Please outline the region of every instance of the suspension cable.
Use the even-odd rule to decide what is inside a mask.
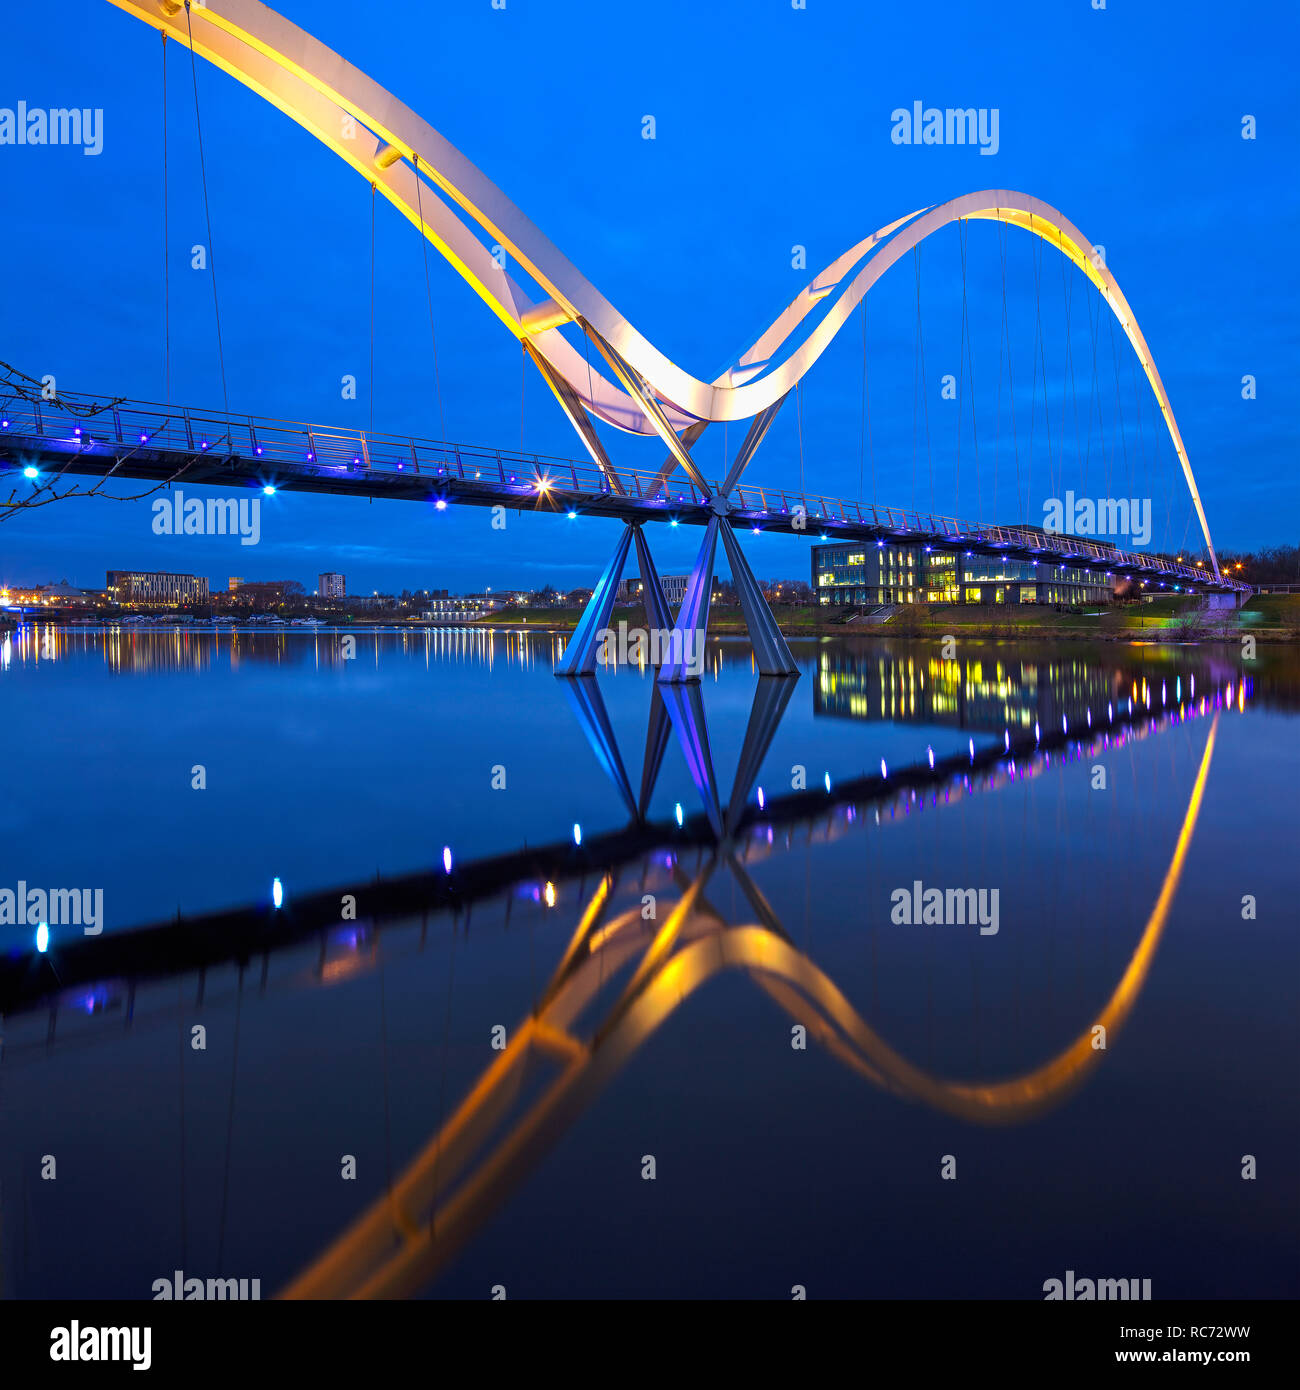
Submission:
[[[227,418],[227,441],[230,436],[229,405],[217,282],[215,268],[215,253],[213,243],[199,100],[197,82],[197,71],[193,44],[190,0],[184,0],[191,58],[192,77],[201,175],[203,191],[208,241],[208,263],[213,292],[218,351],[224,407]]]
[[[167,31],[161,29],[162,49],[162,114],[163,136],[163,258],[164,280],[164,324],[165,402],[170,404],[171,392],[170,290],[169,285],[169,206],[168,147],[168,119],[166,57]]]
[[[921,305],[921,287],[918,243],[913,249],[916,293],[918,346],[921,389],[920,393],[924,416],[928,466],[930,479],[931,513],[935,510],[934,470],[928,409],[928,386],[926,374]]]
[[[1057,232],[1065,313],[1066,361],[1072,399],[1076,438],[1075,445],[1075,465],[1079,464],[1079,439],[1080,429],[1077,396],[1077,380],[1075,375],[1071,325],[1072,320],[1073,282],[1068,276],[1060,228]],[[1063,489],[1065,478],[1064,455],[1065,431],[1062,427],[1060,443],[1060,474],[1059,481]],[[1088,495],[1087,466],[1085,458],[1082,474],[1082,490],[1084,497]]]
[[[866,448],[871,457],[873,485],[873,510],[877,501],[877,481],[872,428],[869,387],[867,341],[867,297],[864,293],[862,301],[862,337],[863,359],[862,389],[863,399],[862,423],[860,427],[860,456],[859,503],[862,501],[863,481],[862,431],[865,425],[865,434]]]
[[[375,394],[375,281],[376,205],[376,185],[372,181],[371,188],[372,194],[370,228],[370,293],[369,316],[369,435],[373,440],[374,432]]]
[[[966,377],[969,382],[972,425],[972,444],[975,456],[976,518],[977,523],[983,521],[982,492],[979,463],[978,438],[973,375],[973,356],[967,300],[967,252],[969,232],[966,218],[959,220],[958,231],[962,265],[962,320],[965,355]],[[961,381],[962,353],[959,347],[959,386],[958,435],[958,474],[960,478],[961,416]]]
[[[428,245],[422,211],[422,195],[421,186],[423,181],[420,175],[418,154],[413,154],[420,232],[430,327],[434,366],[435,388],[439,413],[440,429],[444,443],[447,437],[440,381],[440,376],[427,250]]]
[[[1039,238],[1034,246],[1034,267],[1036,315],[1034,381],[1033,385],[1035,393],[1040,362],[1044,387],[1044,412],[1048,443],[1049,475],[1052,469],[1052,453],[1047,378],[1041,314],[1041,281],[1043,245]],[[1027,505],[1031,487],[1034,425],[1036,412],[1031,409],[1031,422],[1029,472],[1027,476]],[[1030,219],[1032,231],[1033,217],[1031,212]]]
[[[1124,428],[1120,389],[1120,376],[1118,355],[1114,332],[1114,313],[1107,315],[1115,384],[1116,418],[1125,471],[1126,485],[1126,496],[1132,497],[1132,468],[1127,445],[1127,433]]]
[[[1028,498],[1026,493],[1023,502],[1021,497],[1020,474],[1014,391],[1013,363],[1006,292],[1006,252],[1007,244],[1006,225],[1000,222],[1000,238],[1002,285],[1002,314],[1003,328],[1006,341],[1008,383],[1011,409],[1013,441],[1016,475],[1016,498],[1022,524],[1026,521]]]

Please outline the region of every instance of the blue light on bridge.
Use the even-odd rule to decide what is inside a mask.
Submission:
[[[447,501],[443,498],[438,498],[435,502],[435,509],[439,511],[445,511],[447,507]]]
[[[569,519],[576,519],[578,513],[574,510],[570,510],[566,513]]]
[[[47,953],[49,942],[49,929],[47,923],[41,922],[38,926],[35,937],[36,948],[39,953]]]
[[[282,907],[284,896],[282,883],[279,877],[273,879],[272,892],[272,898],[274,906],[278,911]]]
[[[828,771],[824,776],[824,783],[827,793],[830,793],[831,789],[831,781]]]
[[[763,788],[760,786],[757,791],[757,803],[760,810],[765,809],[765,798]]]
[[[582,840],[582,831],[579,823],[574,823],[573,830],[573,836],[575,845],[580,847]]]
[[[23,469],[23,476],[29,479],[34,479],[38,477],[38,470],[33,466],[29,465]]]
[[[449,846],[444,846],[442,853],[442,861],[445,873],[450,874],[452,867],[452,853]]]
[[[684,814],[682,804],[679,802],[675,804],[675,817],[677,825],[680,827],[684,824]]]
[[[272,485],[265,485],[262,490],[265,495],[272,496],[276,494],[276,488]]]

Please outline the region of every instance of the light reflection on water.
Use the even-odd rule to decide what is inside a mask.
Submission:
[[[280,876],[290,907],[336,886],[438,873],[443,845],[454,846],[456,871],[501,856],[501,891],[425,914],[371,913],[328,930],[233,965],[132,985],[125,978],[78,985],[50,1018],[16,1014],[5,1030],[7,1131],[46,1146],[45,1132],[114,1175],[123,1199],[111,1213],[76,1191],[42,1208],[40,1240],[7,1256],[6,1281],[21,1292],[143,1295],[160,1271],[212,1265],[222,1226],[224,1266],[276,1288],[301,1271],[422,1148],[493,1060],[491,1028],[525,1028],[618,843],[609,913],[591,949],[655,939],[640,910],[648,893],[668,914],[694,881],[701,898],[682,939],[753,923],[850,1007],[826,1037],[792,1048],[788,972],[766,991],[755,957],[718,976],[669,1013],[544,1151],[529,1154],[510,1206],[473,1213],[462,1250],[416,1289],[472,1296],[500,1281],[543,1293],[785,1296],[796,1281],[822,1294],[1039,1296],[1042,1280],[1065,1267],[1155,1278],[1157,1295],[1294,1292],[1295,1209],[1263,1166],[1243,1227],[1238,1156],[1258,1148],[1295,1155],[1294,1106],[1250,1133],[1294,1050],[1295,945],[1281,918],[1295,880],[1276,808],[1295,786],[1296,661],[1266,650],[1244,672],[1230,650],[965,644],[958,662],[941,662],[937,644],[842,640],[793,643],[802,676],[757,719],[763,689],[743,643],[712,643],[696,717],[705,739],[683,740],[681,709],[658,734],[650,672],[603,673],[582,700],[550,673],[560,644],[540,634],[358,634],[355,660],[341,659],[338,634],[75,633],[44,647],[25,633],[10,646],[0,690],[8,738],[4,883],[103,884],[110,931],[261,902]],[[1142,956],[1142,980],[1125,1000],[1125,1027],[1049,1107],[1031,1107],[1005,1132],[944,1108],[927,1076],[966,1086],[1032,1074],[1086,1033]],[[917,884],[997,888],[1000,930],[891,923],[891,893]],[[177,1031],[203,1017],[210,1051],[185,1058],[186,1212],[179,1213]],[[1152,1232],[1151,1206],[1195,1202],[1202,1249]],[[59,1258],[78,1221],[110,1250],[93,1276]],[[77,1116],[116,1104],[137,1114],[134,1126],[87,1130]],[[340,1203],[337,1156],[359,1155],[358,1195]],[[1214,1065],[1191,1046],[1214,999]],[[525,859],[563,843],[568,856],[529,876]],[[960,1179],[939,1188],[939,1158],[956,1154]],[[640,1156],[657,1154],[661,1178],[641,1185]],[[4,1191],[14,1177],[19,1141],[4,1150]],[[1158,953],[1142,948],[1163,900]],[[935,760],[952,775],[908,787]],[[66,1103],[48,1106],[50,1076],[62,1076]]]

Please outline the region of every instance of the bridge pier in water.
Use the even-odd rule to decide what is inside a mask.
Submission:
[[[666,638],[667,653],[656,680],[668,684],[699,680],[707,631],[716,548],[721,533],[760,673],[765,676],[798,674],[794,659],[757,581],[726,518],[725,504],[710,518],[677,618],[673,619],[641,524],[627,523],[612,556],[596,584],[555,670],[558,676],[594,676],[601,635],[608,631],[613,606],[631,542],[635,540],[648,625]]]

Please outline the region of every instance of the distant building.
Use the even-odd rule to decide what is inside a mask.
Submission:
[[[238,591],[243,582],[242,578],[233,576],[228,578],[228,593],[234,593]]]
[[[241,580],[238,592],[240,601],[255,604],[279,604],[288,600],[304,597],[304,586],[298,581],[292,580],[268,581],[253,581]]]
[[[681,604],[684,599],[690,579],[690,575],[674,575],[667,574],[659,576],[667,603],[675,607]],[[643,590],[643,583],[639,577],[630,577],[623,580],[619,588],[618,595],[619,599],[629,602],[641,601]],[[722,587],[720,580],[715,576],[713,582],[713,598],[717,597]]]
[[[444,589],[439,595],[436,590],[427,598],[420,598],[421,618],[428,621],[451,620],[468,621],[487,615],[496,605],[496,601],[479,596],[450,597]]]
[[[162,572],[108,571],[106,575],[106,587],[110,599],[123,606],[175,606],[208,602],[209,586],[207,578],[184,574]]]
[[[341,599],[346,596],[346,583],[344,574],[333,572],[319,573],[318,580],[318,594],[320,598]]]
[[[824,605],[876,606],[917,602],[986,604],[1053,603],[1077,604],[1109,601],[1113,585],[1104,571],[1074,568],[1046,561],[1018,560],[998,555],[972,555],[914,544],[865,542],[821,544],[812,548],[812,584],[817,603]]]

